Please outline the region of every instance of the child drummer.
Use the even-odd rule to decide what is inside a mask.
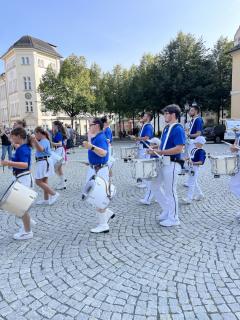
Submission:
[[[206,142],[205,138],[202,136],[198,136],[198,137],[194,139],[193,144],[194,142],[194,147],[191,151],[189,155],[189,158],[185,159],[189,162],[189,169],[188,188],[187,197],[182,199],[183,203],[186,204],[191,204],[193,199],[198,201],[203,200],[204,196],[200,187],[198,183],[199,171],[201,167],[204,163],[206,158],[206,153],[204,149],[203,150],[203,146]]]
[[[5,160],[1,161],[1,165],[6,166],[14,168],[13,169],[14,180],[16,180],[20,183],[30,188],[33,187],[33,181],[32,176],[30,171],[31,159],[31,148],[26,142],[27,135],[25,130],[22,128],[14,128],[11,133],[11,140],[14,145],[19,145],[11,162],[10,160]],[[16,240],[25,240],[33,238],[33,233],[31,229],[31,221],[29,213],[26,211],[22,218],[23,226],[19,229],[18,233],[14,234],[13,238]]]

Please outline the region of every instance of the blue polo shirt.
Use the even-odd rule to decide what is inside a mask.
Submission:
[[[202,134],[203,128],[203,119],[201,117],[197,117],[196,119],[195,117],[195,122],[193,118],[190,122],[190,128],[191,128],[189,133],[192,134],[196,134],[199,130]],[[193,123],[193,127],[192,125]]]
[[[166,150],[176,147],[178,145],[185,145],[185,133],[183,128],[181,124],[177,124],[172,127],[172,128],[169,136],[167,142],[165,149]],[[168,131],[170,126],[169,125],[164,128],[161,138],[161,143],[160,148],[162,151],[167,135]],[[170,156],[171,160],[180,160],[181,153],[178,154]]]
[[[37,142],[44,148],[44,151],[40,152],[41,151],[36,151],[35,156],[37,157],[35,158],[42,157],[51,156],[51,150],[50,143],[48,139],[44,138]]]
[[[17,162],[23,162],[28,164],[28,167],[24,169],[14,168],[13,166],[13,173],[17,175],[25,171],[27,171],[30,169],[31,163],[31,150],[30,146],[26,144],[23,144],[17,148],[15,153],[12,159],[12,161]]]
[[[58,132],[54,135],[53,136],[52,140],[55,144],[56,143],[62,142],[62,146],[63,144],[63,139],[64,141],[63,136],[61,132]]]
[[[140,133],[140,137],[146,137],[146,136],[150,138],[148,139],[152,139],[154,137],[153,126],[149,123],[148,123],[144,125],[143,128]],[[143,144],[143,148],[147,148],[148,147],[144,144],[147,143],[145,144],[149,145],[149,142],[144,142],[146,143],[140,142],[140,144]]]
[[[110,140],[110,143],[112,143],[112,139],[113,141],[112,136],[112,129],[111,131],[110,127],[108,127],[104,129],[104,131],[106,138]]]
[[[102,164],[106,164],[108,161],[109,156],[108,149],[108,144],[107,139],[104,132],[102,131],[103,132],[99,132],[95,137],[91,138],[91,144],[92,144],[97,147],[98,147],[107,151],[107,153],[105,157],[101,157],[97,155],[94,151],[90,150],[88,150],[88,155],[89,163],[93,165]]]
[[[192,162],[195,162],[202,161],[202,163],[203,165],[206,159],[206,153],[204,149],[201,149],[195,148],[191,150],[191,154],[190,154]]]

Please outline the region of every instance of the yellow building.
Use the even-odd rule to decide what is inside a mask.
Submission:
[[[25,119],[27,124],[28,129],[32,130],[38,125],[51,129],[53,120],[58,119],[66,123],[70,124],[70,119],[64,114],[60,114],[54,115],[50,112],[43,112],[44,108],[41,102],[38,87],[42,77],[49,65],[58,73],[60,70],[61,56],[56,50],[56,46],[31,36],[26,35],[22,37],[11,46],[1,57],[4,62],[4,66],[5,72],[0,77],[0,126],[12,127],[16,120]],[[74,124],[82,134],[86,133],[88,126],[88,120],[85,115],[80,115]]]
[[[231,101],[231,118],[236,118],[240,119],[240,27],[239,27],[234,37],[234,46],[230,51],[230,53],[232,57],[232,82]]]

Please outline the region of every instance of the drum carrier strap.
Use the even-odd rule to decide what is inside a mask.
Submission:
[[[24,176],[31,175],[31,171],[28,170],[28,171],[23,172],[15,176],[16,177],[16,181],[17,180],[22,177]],[[31,176],[31,189],[33,186],[33,180]]]

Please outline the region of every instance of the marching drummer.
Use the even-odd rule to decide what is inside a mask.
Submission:
[[[146,181],[146,191],[145,195],[143,199],[140,199],[140,203],[144,204],[145,205],[150,205],[153,198],[152,184],[151,179],[150,181]],[[150,148],[155,150],[159,149],[160,143],[160,139],[159,139],[156,137],[153,138],[149,140],[150,145],[149,146]],[[157,158],[159,157],[155,154],[151,154],[150,157],[151,158]]]
[[[131,136],[138,144],[138,158],[141,159],[148,158],[150,157],[146,152],[147,149],[149,144],[148,140],[153,138],[154,134],[153,126],[152,126],[151,122],[153,118],[153,116],[151,112],[145,112],[142,117],[141,119],[142,127],[140,132],[139,137]],[[137,187],[141,188],[145,188],[146,184],[140,179],[138,179],[137,182]]]
[[[161,226],[169,227],[181,224],[180,223],[178,213],[177,183],[178,175],[181,171],[180,160],[180,156],[185,143],[185,133],[183,127],[178,121],[181,115],[181,111],[178,105],[172,104],[164,108],[164,117],[167,124],[163,131],[161,138],[160,150],[154,151],[161,155],[169,157],[169,164],[163,165],[156,180],[152,180],[151,188],[157,201],[162,208],[162,212],[159,218]],[[153,151],[149,150],[148,153],[153,155]]]
[[[0,162],[4,166],[12,167],[13,169],[14,180],[16,180],[20,183],[30,188],[34,187],[33,186],[33,179],[30,171],[31,161],[31,148],[26,142],[27,135],[25,130],[19,127],[12,130],[11,133],[11,139],[14,145],[18,146],[16,150],[15,154],[11,161],[9,160],[4,160]],[[33,238],[33,233],[31,229],[31,221],[30,216],[27,211],[22,218],[23,226],[19,230],[13,237],[16,240],[25,240]]]
[[[89,136],[91,137],[91,141],[83,141],[83,147],[88,150],[89,169],[88,167],[86,182],[87,182],[95,175],[102,177],[105,181],[105,182],[109,183],[109,174],[108,159],[109,155],[108,148],[108,142],[106,137],[103,131],[103,124],[100,118],[94,118],[91,122],[89,126],[90,127],[89,131]],[[98,223],[96,227],[90,230],[93,233],[105,233],[109,232],[109,220],[116,215],[109,208],[105,209],[96,208],[97,221]]]
[[[187,158],[188,158],[192,148],[194,147],[193,143],[193,139],[194,139],[197,137],[202,135],[203,127],[204,122],[203,121],[202,117],[200,115],[200,109],[198,105],[193,104],[190,109],[189,111],[189,115],[191,118],[190,122],[189,123],[188,128],[186,131],[187,142],[185,148],[185,153],[184,157]],[[188,183],[184,183],[184,186],[188,187]]]
[[[198,182],[199,172],[200,169],[203,165],[206,159],[206,153],[204,149],[203,150],[203,146],[206,142],[206,140],[203,136],[199,136],[195,138],[193,142],[195,147],[191,150],[190,154],[190,158],[185,159],[189,162],[189,176],[188,181],[187,183],[189,187],[188,190],[187,197],[182,199],[183,203],[186,204],[191,204],[193,199],[199,201],[203,199],[204,197],[203,193],[200,187]]]

